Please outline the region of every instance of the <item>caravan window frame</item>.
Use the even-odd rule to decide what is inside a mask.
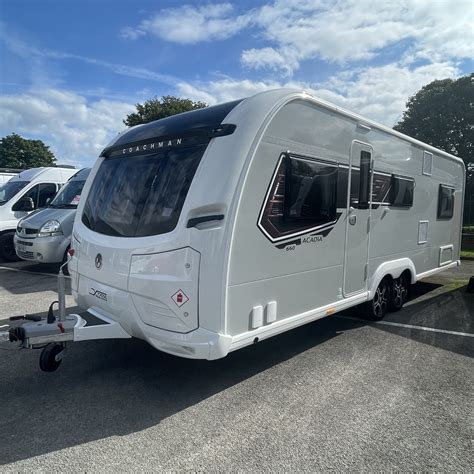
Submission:
[[[452,186],[444,184],[439,184],[438,196],[437,219],[440,220],[451,220],[454,214],[455,198],[455,188]],[[447,215],[443,209],[443,204],[442,206],[444,196],[443,195],[443,190],[450,190],[449,198],[450,200],[449,212]]]
[[[390,191],[389,196],[390,207],[406,209],[413,207],[414,203],[414,198],[416,183],[415,179],[412,177],[395,174],[392,174]],[[411,198],[410,202],[405,202],[404,200],[401,202],[394,202],[394,193],[396,188],[395,185],[397,181],[407,181],[412,183],[412,189]]]
[[[268,239],[273,242],[277,242],[290,239],[332,226],[337,222],[339,167],[339,163],[319,158],[302,155],[290,152],[281,153],[275,168],[262,205],[258,220],[258,226]],[[300,216],[293,216],[289,215],[289,207],[288,196],[291,191],[291,186],[289,178],[289,173],[291,173],[291,160],[301,161],[328,167],[335,168],[336,172],[331,178],[334,186],[333,202],[330,206],[331,211],[326,220],[322,220],[320,215],[317,221],[315,218],[305,219]],[[281,226],[282,222],[278,223],[275,219],[271,220],[272,217],[280,217],[285,223],[286,229],[282,230]],[[284,191],[283,197],[278,193]],[[278,205],[279,209],[275,210]]]

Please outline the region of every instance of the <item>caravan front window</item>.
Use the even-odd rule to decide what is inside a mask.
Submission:
[[[207,145],[181,148],[145,155],[105,158],[96,175],[86,202],[82,217],[83,223],[93,231],[107,235],[125,237],[140,237],[160,234],[172,231],[177,224],[184,201],[198,165]]]

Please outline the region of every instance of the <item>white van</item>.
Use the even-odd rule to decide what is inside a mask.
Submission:
[[[79,306],[107,323],[89,327],[80,315],[63,316],[61,322],[24,325],[19,337],[27,348],[39,342],[61,342],[45,349],[42,368],[53,371],[60,363],[64,341],[136,336],[165,352],[188,358],[219,359],[234,350],[364,302],[371,318],[382,318],[388,310],[399,310],[405,301],[411,283],[459,264],[465,173],[463,160],[302,92],[293,90],[274,90],[244,99],[170,117],[133,128],[120,135],[102,152],[85,185],[74,223],[70,265],[72,292]]]
[[[33,211],[46,207],[59,189],[77,170],[68,168],[50,167],[43,167],[26,170],[13,177],[6,183],[0,187],[0,259],[8,261],[17,259],[13,243],[13,239],[18,222],[23,218]]]
[[[18,169],[4,168],[0,168],[0,186],[1,186],[7,182],[13,177],[22,171],[23,170]]]

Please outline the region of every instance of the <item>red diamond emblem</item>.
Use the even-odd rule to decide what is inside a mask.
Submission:
[[[183,306],[189,299],[183,290],[179,289],[176,293],[171,296],[171,297],[175,304],[179,307]]]

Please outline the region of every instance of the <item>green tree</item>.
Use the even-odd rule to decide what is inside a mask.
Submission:
[[[15,133],[4,137],[0,141],[0,167],[5,168],[10,168],[25,169],[44,166],[54,166],[56,159],[54,155],[46,145],[40,140],[34,140],[26,139]]]
[[[474,74],[472,73],[456,80],[448,79],[436,80],[425,86],[409,99],[406,105],[407,109],[399,123],[395,125],[394,129],[460,157],[464,160],[468,173],[468,184],[470,188],[474,185]]]
[[[207,107],[207,104],[200,102],[195,102],[189,99],[184,99],[172,96],[163,96],[161,100],[156,97],[145,101],[143,104],[138,103],[136,106],[137,111],[127,115],[126,119],[123,121],[126,126],[133,126],[146,123],[184,112]]]

